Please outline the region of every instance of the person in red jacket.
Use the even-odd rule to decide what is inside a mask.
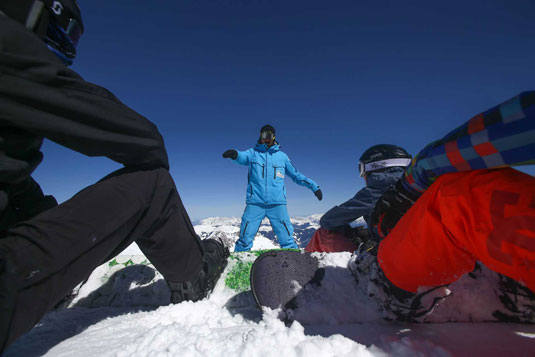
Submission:
[[[383,306],[396,320],[422,321],[440,298],[428,299],[429,305],[421,304],[427,294],[447,294],[441,287],[448,285],[474,269],[477,261],[500,275],[500,282],[496,292],[505,306],[505,311],[496,311],[494,317],[501,320],[535,322],[535,178],[510,167],[535,164],[535,91],[527,91],[474,117],[442,138],[429,144],[416,156],[399,181],[379,199],[372,214],[372,223],[382,238],[375,255],[362,253],[355,256],[350,265],[359,282],[374,269],[375,281],[389,298]],[[426,290],[421,287],[434,287]]]

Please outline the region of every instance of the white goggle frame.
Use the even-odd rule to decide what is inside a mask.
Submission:
[[[389,159],[376,161],[364,164],[362,161],[359,161],[359,173],[361,177],[368,172],[369,172],[389,167],[394,167],[398,166],[405,167],[409,166],[411,162],[411,158],[395,158],[393,159]]]

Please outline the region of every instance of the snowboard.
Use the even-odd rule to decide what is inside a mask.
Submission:
[[[326,325],[359,323],[371,321],[380,322],[396,320],[395,310],[404,311],[416,301],[423,306],[422,313],[428,308],[427,313],[420,319],[412,321],[437,323],[452,322],[507,321],[496,314],[497,310],[509,314],[496,290],[499,286],[499,275],[485,267],[464,276],[447,287],[423,287],[418,293],[419,297],[406,305],[400,304],[374,281],[376,273],[359,273],[358,280],[355,275],[349,268],[351,253],[311,253],[295,251],[269,251],[259,256],[252,266],[250,277],[251,292],[258,307],[266,312],[265,307],[273,310],[277,317],[288,324],[296,320],[303,325]],[[522,298],[521,294],[515,294],[515,306],[522,306],[527,311],[534,305],[531,299]]]
[[[319,260],[310,253],[297,251],[268,251],[259,256],[252,265],[250,277],[251,290],[256,303],[260,308],[267,307],[274,310],[279,308],[284,311],[297,308],[297,298],[299,294],[305,292],[308,286],[320,286],[325,274],[325,269],[319,266]],[[282,316],[284,320],[287,316]]]

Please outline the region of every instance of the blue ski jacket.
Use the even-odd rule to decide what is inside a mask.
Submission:
[[[314,192],[318,190],[319,186],[312,180],[308,178],[296,170],[285,153],[279,150],[280,146],[276,144],[268,148],[266,144],[258,144],[253,148],[243,151],[238,151],[238,156],[234,161],[239,164],[244,165],[249,167],[246,200],[246,204],[286,204],[286,191],[284,181],[285,176],[288,175],[295,183],[308,188]]]

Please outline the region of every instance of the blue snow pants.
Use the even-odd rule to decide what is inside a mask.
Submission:
[[[255,236],[263,219],[268,217],[273,230],[278,239],[281,248],[292,248],[297,249],[298,247],[293,238],[293,230],[287,210],[286,205],[270,205],[248,204],[245,209],[242,219],[240,230],[240,237],[235,245],[235,252],[251,250]]]

